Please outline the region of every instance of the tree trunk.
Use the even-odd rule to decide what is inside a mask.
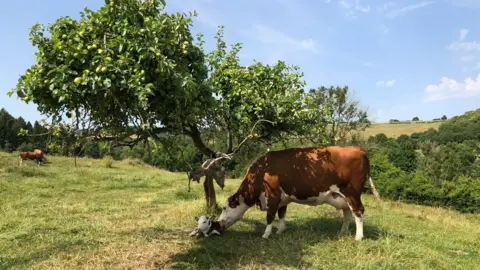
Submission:
[[[206,174],[204,182],[204,187],[206,202],[207,211],[212,212],[216,211],[218,207],[216,201],[216,195],[214,187],[213,178],[212,176]]]

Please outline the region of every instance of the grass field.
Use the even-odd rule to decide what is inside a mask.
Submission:
[[[38,168],[28,161],[28,167],[18,167],[15,155],[0,153],[0,269],[300,269],[478,269],[480,262],[480,215],[462,214],[444,209],[424,207],[389,201],[379,202],[365,194],[363,198],[366,210],[365,239],[360,242],[354,240],[354,221],[350,226],[350,235],[337,237],[343,218],[330,206],[313,207],[291,204],[287,213],[287,231],[281,237],[273,233],[268,241],[261,238],[265,225],[265,213],[255,209],[248,210],[243,221],[238,222],[221,236],[206,240],[189,238],[188,233],[196,226],[194,216],[203,214],[203,190],[200,184],[192,183],[192,191],[188,193],[185,173],[172,173],[130,161],[114,162],[112,168],[106,168],[103,160],[78,159],[78,167],[73,167],[73,159],[49,157],[50,163]],[[217,189],[218,202],[223,202],[226,196],[237,188],[239,180],[228,180],[224,191]],[[275,233],[278,220],[274,221]]]
[[[391,137],[395,138],[403,134],[410,135],[415,132],[421,132],[426,131],[430,128],[438,129],[438,128],[442,122],[437,120],[437,122],[411,123],[401,123],[397,124],[381,123],[372,124],[371,127],[367,128],[362,134],[366,139],[370,136],[373,136],[380,133],[384,133],[387,137]]]

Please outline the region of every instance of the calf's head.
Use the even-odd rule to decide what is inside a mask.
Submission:
[[[202,232],[207,232],[210,228],[215,217],[215,216],[210,217],[206,216],[196,216],[195,219],[197,222],[197,229]]]
[[[235,193],[227,198],[224,203],[222,212],[218,220],[223,230],[227,229],[229,227],[242,218],[244,214],[250,207],[245,203],[243,196],[238,193]]]

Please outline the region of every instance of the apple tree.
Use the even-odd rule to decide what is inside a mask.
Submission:
[[[246,140],[273,140],[287,134],[321,134],[324,126],[316,124],[319,114],[325,113],[316,107],[313,99],[304,93],[304,83],[297,67],[291,67],[280,61],[274,65],[267,65],[257,62],[248,66],[241,66],[238,57],[241,44],[234,44],[229,51],[222,38],[223,26],[219,29],[216,48],[208,54],[204,53],[202,36],[198,35],[196,44],[190,30],[194,14],[164,13],[164,2],[160,0],[112,0],[96,11],[85,9],[78,21],[64,16],[48,26],[37,24],[32,27],[30,37],[32,44],[37,47],[36,62],[20,78],[16,87],[10,94],[15,93],[26,102],[34,102],[42,114],[52,117],[54,121],[61,122],[63,116],[84,115],[92,125],[90,136],[98,140],[113,140],[132,145],[142,141],[164,142],[167,135],[182,135],[190,137],[194,145],[209,159],[208,165],[188,175],[197,179],[199,175],[206,175],[204,186],[209,208],[216,205],[212,176],[223,189],[224,179],[221,175],[221,160],[231,157]],[[224,147],[211,147],[202,137],[206,131],[221,137],[226,136]]]

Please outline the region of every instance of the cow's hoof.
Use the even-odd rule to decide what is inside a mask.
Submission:
[[[264,239],[268,239],[270,235],[268,234],[263,234],[262,237]]]
[[[355,239],[357,241],[361,241],[363,238],[363,236],[356,236]]]
[[[276,233],[277,235],[281,235],[282,234],[286,231],[286,228],[282,229],[278,229]]]

